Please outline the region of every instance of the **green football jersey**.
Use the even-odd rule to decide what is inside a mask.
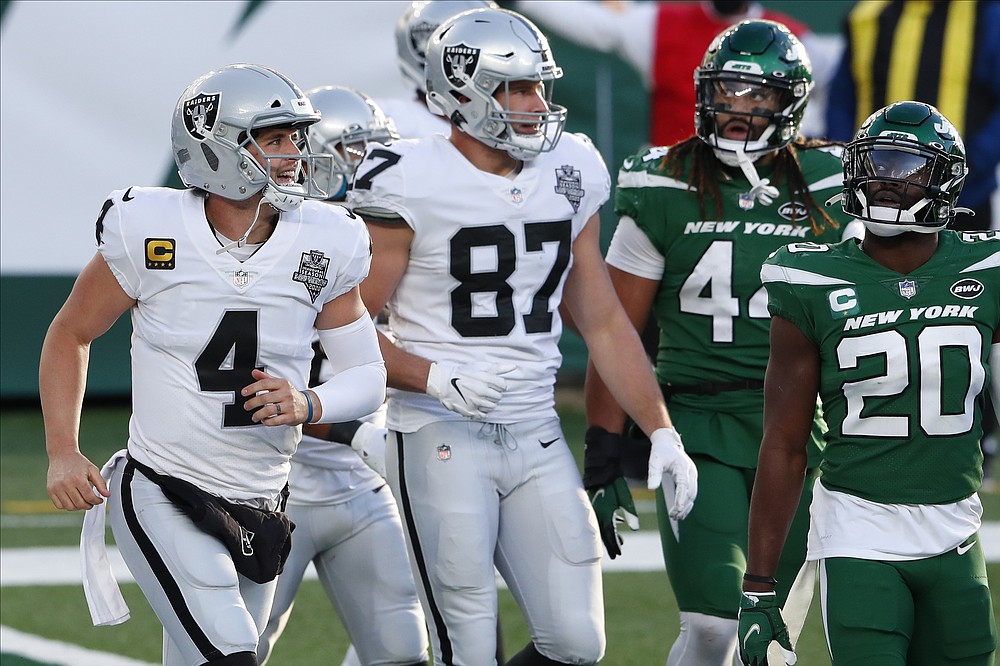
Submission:
[[[854,239],[835,244],[796,243],[777,251],[762,267],[761,276],[768,290],[770,313],[791,320],[820,352],[820,392],[829,429],[821,467],[824,486],[875,502],[899,504],[936,504],[956,502],[978,490],[982,480],[982,419],[990,377],[989,352],[1000,314],[1000,231],[959,234],[949,230],[939,232],[939,246],[929,261],[911,273],[903,276],[871,260]]]
[[[664,274],[652,309],[661,332],[655,368],[660,382],[682,385],[716,382],[763,381],[768,356],[769,324],[766,293],[759,278],[761,264],[774,250],[790,242],[818,241],[837,242],[850,219],[837,208],[827,211],[840,226],[815,235],[801,205],[792,203],[786,181],[773,204],[748,206],[744,195],[751,187],[742,174],[720,184],[724,213],[720,219],[701,219],[696,191],[688,189],[689,164],[682,180],[669,179],[659,168],[666,148],[654,148],[625,160],[614,197],[616,214],[631,217],[665,259]],[[799,161],[814,199],[820,204],[841,190],[843,178],[840,158],[824,149],[799,150]],[[762,411],[761,392],[735,391],[711,396],[677,395],[675,400],[728,411]],[[768,166],[757,167],[761,178],[774,177]],[[714,215],[714,200],[706,201],[706,215]],[[801,209],[794,223],[792,212],[796,205]]]

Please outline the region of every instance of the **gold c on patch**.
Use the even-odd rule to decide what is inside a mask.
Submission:
[[[148,270],[173,270],[175,267],[175,239],[150,238],[145,239],[145,265]]]

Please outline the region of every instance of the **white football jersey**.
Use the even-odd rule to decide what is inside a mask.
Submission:
[[[393,98],[382,100],[377,100],[376,103],[386,116],[392,119],[399,135],[403,139],[416,139],[438,134],[446,135],[450,134],[450,124],[448,120],[431,112],[425,103],[414,97],[409,98]]]
[[[390,326],[403,349],[434,361],[512,363],[518,369],[507,377],[508,388],[498,406],[488,415],[489,422],[506,424],[555,415],[553,385],[562,358],[557,345],[563,328],[558,311],[563,286],[572,262],[572,244],[589,220],[609,197],[610,179],[602,158],[586,136],[566,133],[555,149],[528,161],[514,178],[499,176],[476,169],[443,135],[396,142],[389,146],[372,146],[358,171],[349,201],[357,210],[380,209],[400,216],[414,231],[408,266],[389,302]],[[391,390],[387,427],[402,432],[413,432],[429,422],[459,418],[428,394]]]
[[[138,302],[132,310],[132,414],[129,427],[129,451],[139,461],[162,473],[189,481],[227,499],[273,498],[286,483],[290,458],[300,440],[301,427],[267,427],[252,422],[239,391],[254,381],[250,371],[257,367],[304,389],[309,375],[315,320],[323,305],[361,283],[370,267],[370,238],[363,223],[342,207],[307,200],[296,211],[283,213],[272,236],[246,261],[240,262],[229,253],[216,254],[221,246],[206,218],[203,199],[191,191],[136,187],[111,193],[97,226],[98,248],[126,293]]]

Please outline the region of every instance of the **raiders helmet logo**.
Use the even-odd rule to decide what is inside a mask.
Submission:
[[[199,141],[207,138],[215,128],[221,99],[221,92],[212,94],[199,94],[185,101],[183,108],[183,119],[186,130],[194,138]]]
[[[412,26],[409,31],[409,38],[410,48],[415,53],[422,62],[426,57],[426,53],[423,47],[427,45],[430,37],[436,28],[436,25],[423,21]]]
[[[470,80],[477,67],[480,49],[469,47],[463,44],[445,47],[443,54],[443,68],[449,82],[456,88],[464,87]]]

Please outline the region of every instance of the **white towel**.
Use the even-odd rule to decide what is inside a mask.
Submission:
[[[121,593],[107,554],[105,539],[105,532],[107,501],[86,511],[81,532],[81,558],[83,586],[94,626],[105,626],[123,623],[130,618],[130,612]],[[127,453],[126,449],[121,449],[111,456],[100,472],[105,482],[109,483],[117,465],[124,459]]]

